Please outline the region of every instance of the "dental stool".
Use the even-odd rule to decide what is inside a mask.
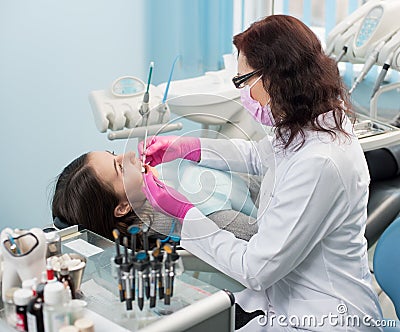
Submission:
[[[368,215],[365,235],[368,241],[368,247],[371,247],[378,239],[385,230],[400,214],[400,150],[400,144],[396,146],[369,151],[365,153],[371,176],[370,195],[367,209]]]

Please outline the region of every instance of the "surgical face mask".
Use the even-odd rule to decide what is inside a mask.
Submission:
[[[262,76],[260,76],[251,86],[247,85],[242,89],[240,91],[240,95],[242,104],[248,111],[252,116],[255,120],[267,126],[274,126],[275,122],[269,104],[262,106],[258,101],[253,99],[250,92],[252,87],[260,80]]]

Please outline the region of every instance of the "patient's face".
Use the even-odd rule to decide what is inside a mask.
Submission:
[[[143,183],[143,179],[141,171],[142,164],[134,152],[129,152],[125,154],[115,155],[107,151],[97,151],[89,153],[89,164],[94,170],[98,178],[104,183],[112,187],[120,200],[121,201],[128,199],[134,209],[142,206],[146,198],[142,191]]]

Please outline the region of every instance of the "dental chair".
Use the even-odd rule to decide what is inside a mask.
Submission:
[[[399,285],[400,265],[400,218],[397,218],[383,233],[376,245],[373,262],[374,272],[375,277],[379,285],[392,301],[396,311],[397,317],[400,317],[400,289]],[[400,321],[396,321],[396,327],[392,327],[384,328],[384,331],[400,331]]]
[[[400,145],[396,145],[390,147],[369,151],[365,153],[371,176],[370,195],[368,205],[368,215],[365,235],[368,242],[368,247],[371,247],[378,239],[385,230],[400,214]]]

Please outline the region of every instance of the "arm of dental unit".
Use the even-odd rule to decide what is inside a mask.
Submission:
[[[370,111],[369,115],[358,114],[354,129],[364,151],[368,151],[400,143],[400,129],[378,119],[378,99],[383,93],[400,88],[400,83],[383,84],[389,69],[400,71],[400,21],[397,16],[400,10],[400,1],[392,0],[370,0],[356,10],[332,29],[327,38],[326,54],[335,58],[337,63],[341,61],[357,64],[364,64],[352,85],[349,91],[350,95],[362,81],[374,65],[383,66],[373,87],[370,102]]]
[[[166,89],[163,96],[162,92],[158,87],[151,85],[151,79],[154,66],[154,62],[150,62],[147,85],[138,78],[131,76],[123,76],[114,81],[110,89],[93,91],[89,94],[89,101],[91,105],[96,125],[100,132],[105,132],[110,129],[108,136],[109,140],[143,137],[146,129],[150,135],[154,135],[158,134],[182,129],[183,125],[177,122],[173,123],[170,122],[170,110],[166,101],[167,99],[168,89]],[[176,57],[172,68],[169,80],[171,79],[174,66],[177,59]]]
[[[397,14],[400,9],[400,2],[393,0],[371,0],[359,8],[348,17],[338,24],[328,35],[326,53],[330,56],[335,54],[336,62],[345,61],[355,64],[360,63],[365,63],[357,77],[349,92],[351,94],[357,86],[365,77],[374,65],[380,65],[384,67],[379,77],[373,90],[373,94],[375,94],[386,74],[393,56],[392,52],[399,47],[400,37],[400,22],[397,18]]]

